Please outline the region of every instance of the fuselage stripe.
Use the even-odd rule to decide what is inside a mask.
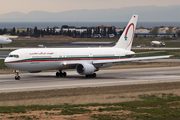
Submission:
[[[132,58],[128,56],[129,57],[125,56],[107,56],[105,57],[74,57],[70,58],[72,57],[57,58],[35,58],[20,60],[18,61],[6,62],[6,64],[11,63],[18,63],[33,62],[41,62],[56,61],[71,61],[86,60],[104,60],[115,59],[119,59]]]

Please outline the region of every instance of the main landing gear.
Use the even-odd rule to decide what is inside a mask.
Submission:
[[[18,70],[13,70],[13,71],[15,74],[15,80],[20,80],[21,78],[19,75],[20,71]]]
[[[66,77],[67,75],[67,73],[66,72],[62,72],[60,69],[59,72],[56,72],[56,77]]]
[[[94,74],[86,75],[86,78],[96,78],[97,74],[96,76],[96,73],[92,73]]]

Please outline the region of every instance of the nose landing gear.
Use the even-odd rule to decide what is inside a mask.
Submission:
[[[20,71],[18,70],[13,70],[13,71],[15,74],[15,80],[20,80],[21,78],[19,75]]]

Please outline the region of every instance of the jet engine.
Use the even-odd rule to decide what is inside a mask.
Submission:
[[[76,67],[77,74],[78,73],[81,75],[89,75],[96,71],[96,69],[93,65],[88,63],[83,63],[85,64],[78,64]]]

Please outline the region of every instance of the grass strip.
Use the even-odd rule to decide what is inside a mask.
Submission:
[[[0,101],[15,101],[22,100],[37,99],[54,98],[66,96],[78,96],[85,95],[104,94],[112,94],[125,93],[129,92],[129,93],[133,92],[137,92],[158,91],[175,89],[179,89],[180,83],[180,82],[174,82],[170,83],[157,83],[147,84],[129,85],[125,85],[109,86],[90,88],[92,87],[86,88],[80,88],[62,89],[53,90],[35,91],[20,92],[4,93],[0,93]],[[122,95],[121,97],[123,98]]]
[[[133,119],[145,119],[149,120],[156,119],[180,119],[180,96],[175,95],[171,94],[166,94],[162,93],[164,94],[158,94],[146,95],[146,94],[138,96],[143,100],[140,101],[124,102],[120,103],[102,104],[96,104],[78,105],[74,105],[66,104],[62,105],[46,106],[27,106],[7,107],[0,107],[0,113],[5,113],[3,114],[12,113],[25,113],[29,111],[38,111],[43,110],[50,111],[54,110],[55,111],[59,111],[61,112],[57,115],[67,115],[82,114],[86,114],[88,113],[91,117],[92,118],[98,120],[102,120],[106,119],[106,120]],[[90,110],[89,107],[98,107],[101,106],[99,109]],[[95,110],[96,114],[90,114],[94,112]],[[127,113],[123,112],[125,111],[130,111]],[[105,111],[107,112],[103,113],[101,113]]]

